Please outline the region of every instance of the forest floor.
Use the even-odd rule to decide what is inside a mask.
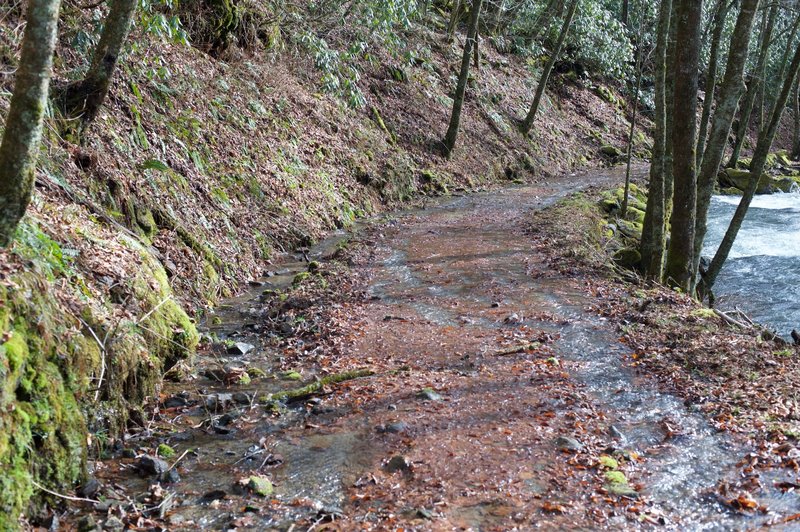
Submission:
[[[705,406],[714,401],[683,398],[701,385],[672,378],[672,389],[638,369],[667,376],[655,362],[643,367],[642,349],[628,347],[642,340],[628,321],[631,304],[626,291],[687,311],[681,320],[696,324],[705,319],[688,300],[654,288],[650,293],[615,281],[591,260],[602,251],[587,246],[586,222],[603,225],[599,215],[588,215],[591,203],[573,191],[595,185],[605,188],[618,183],[619,172],[611,170],[486,193],[449,197],[425,208],[382,216],[350,234],[336,233],[296,261],[285,262],[254,285],[252,293],[224,304],[206,323],[206,339],[197,367],[175,372],[158,403],[151,406],[152,419],[93,465],[96,482],[83,495],[102,504],[77,503],[66,518],[88,529],[98,520],[104,525],[169,529],[375,529],[472,530],[637,528],[662,525],[683,529],[737,529],[782,524],[788,527],[797,516],[796,473],[790,468],[759,468],[757,462],[770,463],[767,448],[755,449],[742,430],[727,431]],[[777,454],[792,456],[786,442]]]

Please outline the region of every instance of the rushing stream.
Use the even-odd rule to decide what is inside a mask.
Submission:
[[[717,303],[723,310],[738,307],[757,321],[776,329],[779,334],[786,336],[794,329],[800,329],[800,236],[800,193],[756,196],[735,242],[728,260],[721,273],[716,286]],[[707,242],[703,255],[711,256],[719,244],[739,201],[739,196],[717,196],[712,199]]]

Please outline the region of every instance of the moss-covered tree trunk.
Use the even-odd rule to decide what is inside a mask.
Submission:
[[[19,66],[16,76],[14,89],[0,147],[0,246],[7,246],[13,237],[17,226],[24,214],[30,201],[34,185],[36,164],[43,124],[43,119],[48,97],[53,55],[57,34],[57,28],[60,0],[29,0],[27,18]]]
[[[650,173],[648,198],[640,248],[643,272],[647,278],[660,280],[663,266],[665,227],[665,202],[664,194],[666,135],[666,97],[665,93],[667,64],[666,66],[672,0],[662,0],[660,7],[656,35],[656,45],[654,53],[654,101],[655,105],[653,146]]]
[[[676,0],[676,39],[680,45],[675,47],[675,74],[672,145],[673,151],[674,202],[671,219],[671,234],[665,270],[665,277],[668,283],[687,292],[692,292],[694,276],[692,270],[696,199],[696,105],[698,93],[698,67],[700,58],[702,15],[702,0]]]
[[[703,160],[708,128],[717,81],[717,75],[722,37],[730,5],[729,0],[718,0],[718,3],[712,25],[712,32],[708,66],[706,75],[705,94],[697,142],[697,167],[700,168]]]
[[[533,102],[529,111],[522,124],[521,130],[524,135],[528,135],[533,125],[534,120],[544,95],[549,78],[562,50],[574,18],[579,1],[577,0],[572,0],[567,13],[564,19],[556,45],[547,62],[542,73],[538,84]]]
[[[757,64],[754,71],[755,73],[748,84],[746,96],[740,107],[740,118],[736,133],[736,138],[731,156],[727,165],[728,167],[735,168],[740,157],[742,148],[748,132],[750,121],[762,80],[759,75],[765,68],[769,55],[769,51],[778,11],[779,3],[774,2],[768,13],[763,14],[766,20],[761,36]]]
[[[664,202],[665,208],[664,213],[665,221],[669,220],[672,212],[674,191],[673,168],[673,144],[672,140],[673,130],[674,88],[676,75],[674,58],[676,54],[677,43],[676,36],[676,0],[672,0],[670,20],[670,30],[667,51],[667,65],[665,83],[665,103],[666,113],[664,169]],[[665,224],[665,236],[666,234],[666,222]]]
[[[94,53],[91,65],[84,79],[67,86],[60,98],[66,114],[71,117],[79,118],[84,126],[90,123],[95,119],[101,108],[109,91],[112,79],[125,43],[129,33],[137,4],[137,0],[111,0],[109,12],[104,25],[100,40]]]
[[[760,0],[743,0],[732,37],[726,69],[707,144],[698,176],[698,190],[696,215],[693,271],[697,272],[707,227],[708,210],[730,131],[739,101],[744,93],[744,72],[747,61],[754,20]]]
[[[480,15],[482,0],[473,0],[471,9],[467,36],[463,52],[461,66],[456,88],[449,126],[443,141],[445,155],[449,158],[451,155],[456,143],[469,73],[470,63],[473,47],[475,43]]]
[[[771,107],[769,123],[761,129],[750,167],[750,176],[748,186],[745,191],[719,247],[704,278],[704,284],[708,291],[712,288],[728,256],[757,189],[759,181],[763,171],[783,113],[794,85],[795,79],[800,69],[800,46],[798,44],[791,65],[783,82],[781,91],[776,100]]]

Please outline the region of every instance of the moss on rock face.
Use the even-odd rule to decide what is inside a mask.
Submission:
[[[121,433],[131,412],[141,411],[145,398],[156,393],[164,369],[192,353],[200,339],[192,322],[173,297],[165,272],[159,261],[135,238],[117,234],[113,243],[102,239],[100,232],[89,237],[106,250],[115,248],[131,259],[119,284],[127,311],[123,318],[113,318],[114,302],[105,299],[96,285],[91,292],[86,278],[72,268],[57,242],[36,227],[30,227],[8,256],[11,269],[0,286],[0,530],[15,530],[20,513],[35,517],[46,503],[50,507],[61,503],[36,488],[36,484],[61,492],[70,492],[82,479],[93,432],[101,430],[112,436]],[[87,235],[98,228],[86,225],[81,229]],[[23,268],[14,257],[32,266]]]
[[[0,530],[16,530],[18,515],[25,510],[35,491],[34,482],[60,490],[69,490],[82,479],[86,457],[86,425],[77,398],[87,391],[88,375],[75,374],[76,367],[84,370],[97,368],[100,360],[99,348],[89,339],[79,333],[75,322],[71,322],[56,310],[57,304],[44,281],[29,274],[14,277],[14,281],[0,288],[0,426]],[[33,508],[34,513],[42,501],[37,500]]]

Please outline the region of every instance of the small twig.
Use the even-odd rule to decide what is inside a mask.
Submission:
[[[63,499],[72,501],[77,502],[86,502],[94,504],[98,504],[101,502],[96,500],[85,498],[71,496],[58,493],[54,491],[48,489],[36,482],[35,480],[31,479],[31,482],[36,488],[49,494]]]
[[[155,306],[138,320],[135,322],[137,325],[144,321],[149,317],[156,311],[166,302],[172,297],[168,296],[163,299]]]
[[[190,449],[186,449],[176,461],[170,466],[168,470],[173,470],[178,464],[190,451]]]
[[[101,352],[101,368],[96,390],[95,392],[94,401],[97,402],[99,398],[106,369],[106,347],[105,342],[101,341],[93,329],[82,319],[79,316],[78,319],[88,330],[100,348]]]

